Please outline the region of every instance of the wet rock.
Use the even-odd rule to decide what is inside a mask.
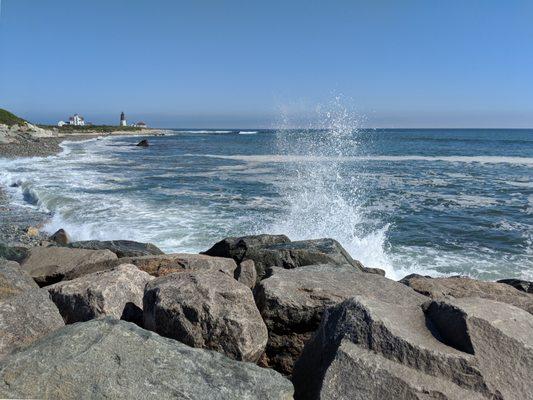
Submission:
[[[533,316],[520,308],[486,299],[476,298],[463,298],[443,301],[431,301],[424,305],[426,317],[436,331],[443,342],[464,352],[475,355],[478,367],[482,373],[491,393],[500,394],[503,399],[523,399],[531,397],[531,391],[533,379]]]
[[[184,272],[194,270],[217,271],[221,271],[233,277],[237,266],[235,262],[231,259],[194,254],[172,254],[156,255],[136,257],[128,257],[100,262],[74,269],[65,275],[65,279],[74,279],[89,273],[101,271],[113,268],[120,264],[126,263],[135,265],[140,269],[155,277],[164,276],[173,273]]]
[[[266,327],[256,306],[250,289],[224,273],[218,272],[193,271],[173,274],[155,279],[147,285],[143,301],[144,319],[144,326],[164,336],[178,340],[193,347],[212,349],[237,360],[256,362],[264,350],[268,335]]]
[[[64,326],[64,322],[55,305],[50,299],[46,290],[38,289],[30,289],[0,301],[0,357],[4,356],[15,348],[28,344],[49,333]]]
[[[144,243],[126,240],[103,241],[92,240],[88,241],[81,241],[70,243],[68,247],[75,248],[97,250],[109,250],[116,254],[119,258],[126,257],[136,257],[150,255],[164,254],[158,247],[150,243]]]
[[[274,235],[262,234],[260,235],[256,235],[240,237],[228,237],[218,242],[208,250],[202,253],[211,256],[233,258],[238,263],[244,260],[247,251],[252,248],[257,247],[263,247],[275,244],[286,243],[290,242],[290,239],[284,235]]]
[[[251,260],[243,260],[239,265],[235,271],[235,278],[241,283],[252,289],[256,286],[257,274],[254,262]]]
[[[38,288],[38,286],[30,276],[21,269],[19,264],[13,261],[9,261],[0,259],[0,300],[8,298],[27,290]]]
[[[67,233],[64,229],[60,229],[50,236],[50,240],[60,245],[65,246],[69,243],[70,239]]]
[[[16,246],[8,246],[0,242],[0,259],[7,259],[5,260],[15,261],[19,263],[23,261],[28,255],[28,250],[26,247]]]
[[[513,287],[518,290],[528,293],[533,293],[533,282],[528,281],[519,279],[503,279],[496,282],[501,283],[507,284]]]
[[[269,267],[279,267],[290,269],[308,265],[329,264],[344,265],[348,264],[360,271],[364,270],[362,264],[352,258],[338,242],[332,239],[321,239],[297,241],[291,242],[285,235],[260,235],[238,238],[228,238],[216,244],[203,254],[231,257],[238,263],[245,259],[254,260],[259,281],[264,278]]]
[[[261,360],[262,365],[271,367],[286,375],[290,375],[295,361],[300,355],[306,343],[318,327],[324,310],[356,295],[364,295],[371,298],[385,299],[392,303],[401,304],[422,304],[427,298],[398,283],[378,275],[361,273],[350,265],[341,266],[335,265],[315,265],[292,269],[272,268],[270,277],[260,282],[256,288],[256,299],[258,307],[269,331],[269,339],[265,353]]]
[[[197,400],[218,399],[224,400],[241,399],[290,400],[293,392],[291,383],[272,370],[263,369],[252,364],[233,361],[215,352],[192,348],[175,341],[144,330],[131,323],[106,318],[67,326],[26,348],[11,355],[0,362],[0,397],[8,398],[77,399],[87,398],[140,399],[193,399]]]
[[[154,278],[145,272],[140,270],[133,265],[123,264],[111,270],[93,273],[76,279],[57,283],[46,288],[50,294],[52,300],[58,308],[64,320],[68,324],[106,316],[123,319],[140,324],[142,323],[142,302],[145,285]]]
[[[140,141],[136,146],[141,147],[149,147],[149,143],[147,139],[144,139]]]
[[[439,278],[430,278],[415,276],[416,277],[402,279],[402,282],[416,291],[433,299],[475,297],[492,300],[514,305],[527,311],[533,314],[533,295],[519,291],[509,285],[502,283],[481,281],[463,277]]]
[[[64,279],[66,274],[76,268],[82,271],[84,267],[100,262],[112,260],[117,258],[117,255],[108,250],[90,250],[59,247],[35,247],[28,250],[29,254],[27,258],[23,260],[21,267],[36,281],[39,286],[44,286],[59,282]]]

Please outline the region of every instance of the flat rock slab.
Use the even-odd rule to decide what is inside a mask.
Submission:
[[[116,254],[119,258],[126,257],[137,257],[139,256],[165,254],[158,247],[150,243],[144,243],[126,240],[103,241],[92,240],[88,241],[79,241],[68,244],[69,248],[74,248],[96,250],[109,250]]]
[[[135,257],[127,257],[95,263],[88,265],[83,265],[70,271],[66,274],[65,279],[74,279],[87,274],[110,269],[122,264],[131,264],[136,266],[141,270],[146,272],[153,276],[164,276],[172,273],[185,272],[193,270],[218,271],[222,271],[230,276],[234,276],[237,265],[232,259],[195,254],[176,253],[176,254],[155,255]]]
[[[22,270],[20,266],[17,262],[0,259],[0,301],[7,298],[27,290],[38,288],[38,286],[35,282],[26,272]]]
[[[267,329],[255,304],[251,290],[231,277],[221,272],[194,271],[173,274],[155,279],[147,285],[143,301],[144,326],[164,336],[172,338],[194,347],[216,350],[234,359],[255,362],[264,351],[268,336]]]
[[[46,287],[53,301],[58,308],[64,320],[68,324],[108,316],[142,324],[142,302],[145,285],[155,278],[133,265],[123,264],[111,270],[93,273],[70,281],[65,281]]]
[[[46,289],[33,289],[27,290],[19,294],[0,301],[0,357],[4,356],[15,348],[28,344],[49,333],[64,326],[64,323],[59,312],[54,304],[50,299]]]
[[[34,247],[29,250],[29,255],[21,264],[22,268],[41,286],[49,285],[63,280],[68,273],[76,268],[81,269],[86,266],[101,262],[117,259],[117,255],[108,250],[96,250],[74,249],[62,247]]]
[[[438,278],[432,278],[417,276],[403,278],[401,282],[412,288],[416,291],[433,299],[475,297],[498,301],[504,303],[510,304],[523,309],[533,314],[533,294],[522,292],[504,283],[491,282],[481,281],[464,277]]]
[[[256,288],[256,302],[269,331],[269,339],[265,353],[261,360],[262,365],[271,367],[286,375],[290,375],[295,362],[300,355],[307,341],[319,326],[324,310],[356,295],[363,295],[396,304],[420,305],[426,301],[425,297],[395,281],[377,275],[361,273],[350,265],[341,266],[335,265],[313,265],[294,269],[272,268],[270,277],[261,281]]]
[[[181,399],[185,400],[232,399],[243,399],[288,400],[292,398],[293,390],[290,382],[274,371],[263,369],[252,364],[233,361],[215,352],[192,348],[175,341],[144,330],[131,323],[106,318],[67,326],[26,348],[9,356],[0,363],[0,398],[82,399],[110,398],[115,399]]]

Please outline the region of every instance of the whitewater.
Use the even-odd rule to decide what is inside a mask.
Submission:
[[[531,176],[533,161],[533,131],[523,130],[358,130],[338,116],[331,116],[320,129],[174,130],[171,135],[149,138],[151,146],[143,149],[136,147],[139,137],[108,137],[80,142],[64,142],[62,154],[44,158],[0,160],[0,184],[6,188],[15,213],[42,217],[47,233],[64,227],[75,240],[98,239],[128,239],[153,242],[168,252],[200,252],[224,237],[260,233],[285,233],[293,240],[324,237],[336,238],[352,255],[367,266],[384,269],[389,277],[399,279],[409,273],[440,275],[466,275],[483,279],[496,279],[511,276],[533,278],[533,187]]]

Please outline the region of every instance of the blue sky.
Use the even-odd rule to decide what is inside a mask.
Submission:
[[[533,127],[533,1],[454,0],[440,1],[369,1],[290,1],[58,0],[1,0],[0,29],[0,105],[34,122],[54,123],[77,111],[94,123],[115,123],[121,110],[132,120],[144,120],[152,125],[170,127],[273,127],[287,119],[289,125],[315,123],[317,105],[329,103],[335,95],[342,94],[350,109],[357,109],[369,126],[386,127]]]

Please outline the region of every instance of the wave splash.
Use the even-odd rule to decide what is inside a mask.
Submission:
[[[338,240],[354,258],[359,259],[366,267],[375,267],[384,269],[389,277],[395,277],[395,273],[386,251],[388,224],[377,221],[369,221],[362,207],[365,200],[365,186],[361,180],[340,162],[323,162],[326,160],[348,158],[361,154],[358,137],[361,121],[358,116],[343,104],[343,99],[338,97],[325,108],[318,110],[321,123],[320,129],[310,129],[302,131],[282,130],[277,133],[277,156],[284,158],[291,158],[293,162],[283,165],[286,170],[285,177],[280,189],[281,196],[287,204],[286,213],[273,224],[265,228],[265,231],[284,233],[294,240],[328,237]]]

